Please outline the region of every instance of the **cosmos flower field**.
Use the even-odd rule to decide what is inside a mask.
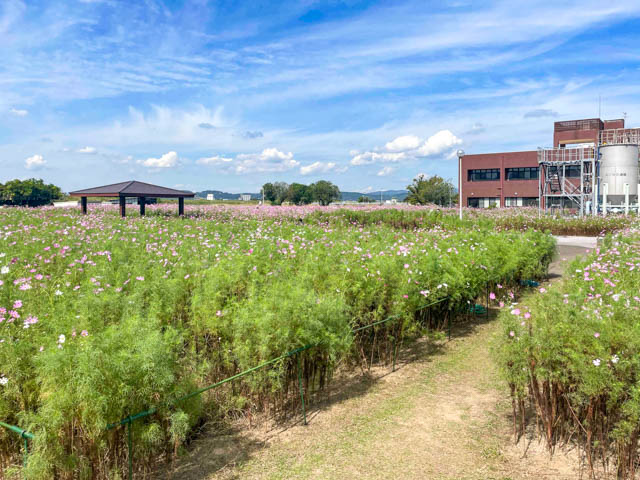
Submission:
[[[568,265],[564,280],[547,289],[542,287],[501,312],[502,334],[498,343],[499,359],[511,388],[514,401],[514,428],[519,436],[525,433],[527,403],[536,414],[540,437],[545,439],[550,450],[556,445],[572,443],[582,450],[588,471],[607,471],[617,478],[638,478],[638,438],[640,434],[640,392],[638,388],[640,365],[640,230],[628,229],[618,234],[607,236],[602,245],[585,257],[577,259]]]
[[[228,386],[165,408],[175,398],[310,343],[321,345],[303,354],[304,382],[307,389],[322,388],[336,368],[354,369],[371,360],[388,361],[391,339],[414,337],[443,327],[443,317],[466,309],[498,284],[509,290],[524,280],[544,277],[555,245],[551,235],[532,229],[523,232],[498,227],[492,216],[460,220],[446,212],[426,208],[344,210],[333,207],[190,207],[185,218],[174,217],[171,209],[162,205],[149,209],[147,217],[118,218],[115,208],[97,208],[85,217],[75,210],[39,209],[0,209],[0,419],[35,434],[25,474],[29,478],[112,478],[126,470],[126,439],[123,429],[105,430],[106,425],[154,405],[159,412],[135,423],[136,468],[148,469],[155,458],[173,454],[204,420],[259,410],[278,414],[292,408],[296,373],[294,359],[286,359]],[[22,439],[0,428],[0,467],[20,464]],[[401,321],[378,326],[373,337],[352,331],[385,318],[396,314]],[[417,307],[441,300],[427,315]]]

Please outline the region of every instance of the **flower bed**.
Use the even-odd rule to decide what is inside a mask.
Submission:
[[[493,283],[513,284],[544,275],[554,248],[553,238],[541,233],[496,232],[481,222],[451,231],[436,225],[407,233],[386,225],[367,226],[300,221],[307,209],[286,208],[282,214],[253,215],[243,207],[193,211],[187,218],[165,217],[162,209],[147,217],[119,218],[113,208],[100,209],[85,217],[74,211],[9,209],[0,211],[0,419],[35,433],[26,473],[29,478],[110,478],[126,466],[126,443],[120,430],[105,431],[105,425],[152,406],[159,406],[158,414],[135,424],[136,457],[149,463],[160,454],[174,452],[202,419],[256,408],[283,411],[290,403],[295,370],[291,361],[284,361],[208,396],[197,396],[173,408],[162,405],[187,393],[309,343],[322,344],[304,355],[304,381],[307,386],[323,386],[338,362],[354,365],[362,360],[363,346],[378,345],[376,357],[384,360],[390,340],[400,334],[417,335],[426,328],[439,328],[443,314],[465,309]],[[3,468],[18,459],[22,440],[0,428],[0,460]],[[381,325],[373,339],[353,334],[353,329],[388,317],[397,314],[401,320],[393,326]],[[415,314],[419,305],[444,299],[430,316]]]
[[[588,465],[593,470],[600,461],[605,467],[617,469],[618,478],[636,478],[638,455],[637,442],[640,431],[640,392],[638,388],[640,363],[640,231],[628,231],[621,235],[607,237],[603,246],[583,259],[573,261],[568,265],[566,279],[550,288],[526,297],[516,306],[501,313],[502,331],[498,344],[497,354],[513,394],[515,426],[521,435],[525,429],[526,400],[532,406],[549,449],[558,443],[577,442],[584,450]]]

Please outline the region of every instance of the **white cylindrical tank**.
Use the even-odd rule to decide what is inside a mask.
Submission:
[[[606,145],[600,147],[600,185],[608,184],[608,192],[607,203],[611,205],[624,205],[625,201],[625,184],[629,184],[629,203],[636,203],[638,196],[638,172],[639,150],[638,145]],[[600,192],[602,195],[602,186]]]

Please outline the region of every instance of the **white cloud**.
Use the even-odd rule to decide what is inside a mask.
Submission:
[[[44,167],[46,163],[42,155],[37,154],[32,156],[25,159],[25,168],[32,170],[36,170],[40,169]]]
[[[10,113],[16,116],[23,117],[27,116],[29,112],[25,109],[21,109],[11,108],[10,111]]]
[[[259,172],[284,172],[296,168],[301,164],[294,157],[292,152],[285,153],[275,148],[266,148],[262,152],[258,153],[238,154],[233,158],[216,155],[199,159],[195,162],[200,165],[217,166],[223,171],[239,174]]]
[[[346,171],[348,167],[340,167],[334,162],[320,162],[318,161],[306,166],[300,167],[300,173],[303,175],[307,175],[315,173],[326,173],[332,171],[342,173]]]
[[[145,160],[139,160],[138,163],[144,166],[152,168],[171,168],[176,166],[178,161],[178,155],[175,151],[171,151],[158,158],[149,158]]]
[[[377,176],[387,176],[393,173],[395,170],[394,168],[389,166],[386,166],[381,169],[381,170],[377,172]]]
[[[386,150],[393,152],[399,152],[403,151],[412,150],[416,148],[420,145],[421,141],[419,137],[412,135],[407,135],[398,137],[385,145]]]
[[[405,152],[393,153],[382,153],[370,151],[358,154],[352,158],[350,163],[355,166],[362,165],[366,165],[376,163],[384,163],[389,162],[393,163],[398,162],[406,158]]]
[[[234,160],[231,158],[225,157],[218,155],[215,156],[202,158],[201,158],[196,161],[197,164],[202,165],[225,165]]]
[[[261,153],[245,154],[240,154],[235,157],[235,173],[260,172],[284,172],[295,168],[299,166],[299,162],[294,159],[292,152],[284,153],[275,148],[266,148]]]
[[[377,163],[397,163],[406,160],[410,160],[425,157],[430,157],[443,154],[457,145],[461,144],[462,140],[454,135],[450,130],[441,130],[436,133],[425,140],[424,141],[415,135],[408,135],[400,136],[391,141],[386,143],[383,149],[377,148],[371,151],[361,153],[357,153],[352,158],[350,163],[353,165],[365,165]]]
[[[97,151],[95,147],[87,146],[77,150],[78,153],[91,154],[95,154]]]
[[[441,130],[426,140],[417,150],[420,156],[432,156],[440,154],[454,146],[462,143],[462,140],[454,135],[450,130]]]

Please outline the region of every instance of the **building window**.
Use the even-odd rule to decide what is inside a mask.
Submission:
[[[564,168],[564,173],[566,178],[580,178],[580,165],[565,165]],[[549,173],[552,175],[557,175],[558,177],[562,177],[563,167],[561,166],[549,166]]]
[[[519,167],[517,168],[505,168],[505,174],[506,180],[538,180],[539,171],[539,167]]]
[[[500,208],[500,201],[499,197],[468,197],[468,207],[473,208],[486,208],[495,207]]]
[[[500,179],[500,169],[472,169],[468,171],[468,181],[494,181]]]
[[[505,197],[505,207],[528,207],[533,206],[537,207],[539,202],[538,197]]]

